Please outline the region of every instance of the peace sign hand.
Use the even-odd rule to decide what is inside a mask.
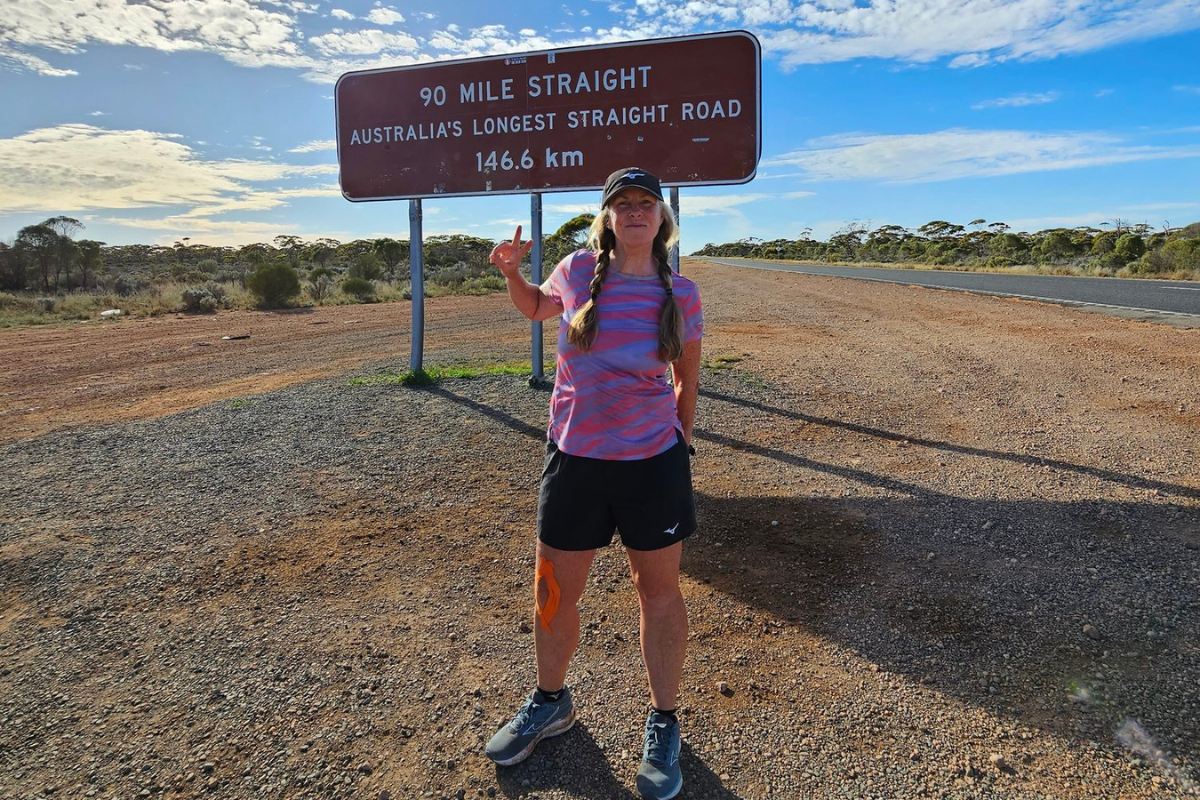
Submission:
[[[520,240],[522,227],[517,225],[515,234],[511,242],[505,241],[500,242],[492,251],[489,257],[489,262],[498,267],[502,274],[507,278],[515,278],[520,276],[519,268],[522,260],[532,248],[532,240],[522,245]]]

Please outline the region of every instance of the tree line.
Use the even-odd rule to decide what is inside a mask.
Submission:
[[[1126,274],[1140,276],[1176,275],[1200,277],[1200,223],[1157,231],[1144,224],[1131,224],[1119,219],[1100,227],[1052,228],[1033,233],[1015,232],[1005,223],[976,219],[964,225],[937,219],[912,230],[896,225],[884,225],[872,229],[870,225],[850,224],[824,241],[813,239],[807,229],[796,239],[765,240],[749,238],[726,244],[707,244],[694,255],[827,262],[903,263],[966,268],[978,267],[999,268],[1033,265],[1104,275]]]
[[[85,226],[79,220],[61,215],[21,229],[10,242],[0,241],[0,290],[50,295],[77,292],[104,292],[126,297],[167,281],[209,288],[209,294],[219,294],[214,285],[236,282],[260,294],[256,286],[269,286],[267,304],[278,304],[298,295],[302,279],[308,281],[308,291],[316,301],[339,287],[365,298],[377,283],[397,285],[410,281],[410,242],[394,238],[358,239],[344,243],[330,238],[307,240],[295,235],[278,235],[269,243],[255,243],[237,247],[193,243],[187,236],[169,246],[143,244],[111,246],[99,241],[75,238]],[[487,257],[497,242],[485,238],[457,234],[426,237],[422,245],[425,282],[454,289],[487,276],[496,278]],[[583,213],[543,239],[544,264],[553,264],[581,245],[593,215]],[[490,290],[503,289],[503,282],[490,281]]]

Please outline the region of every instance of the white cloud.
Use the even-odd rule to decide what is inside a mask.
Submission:
[[[110,113],[97,110],[90,113],[90,116],[98,117],[101,116],[106,116],[110,115]]]
[[[337,148],[336,140],[331,139],[329,140],[315,140],[291,149],[287,152],[296,153],[302,153],[322,151],[335,151]]]
[[[768,158],[764,163],[769,166],[791,165],[803,168],[810,180],[870,180],[891,183],[910,183],[1068,169],[1147,160],[1200,158],[1200,146],[1162,147],[1131,144],[1113,135],[1094,133],[1055,133],[952,129],[933,133],[889,135],[845,134],[809,141],[808,148]]]
[[[390,33],[379,30],[370,29],[345,33],[331,33],[311,38],[309,42],[325,55],[343,55],[360,56],[399,52],[411,54],[418,50],[418,40],[406,33]]]
[[[606,11],[620,22],[610,27],[586,28],[576,33],[482,25],[467,32],[451,24],[421,39],[410,33],[384,34],[378,31],[331,31],[307,38],[298,18],[317,15],[319,4],[281,0],[0,0],[0,63],[49,76],[77,75],[66,61],[96,45],[140,47],[164,52],[205,51],[244,67],[274,66],[302,71],[308,80],[332,83],[343,71],[380,66],[379,54],[389,54],[391,64],[416,63],[443,56],[470,57],[741,27],[757,33],[767,54],[779,59],[785,68],[871,57],[923,64],[943,59],[956,68],[1016,59],[1045,59],[1200,29],[1200,5],[1194,0],[1107,0],[1102,4],[1071,0],[689,0],[639,0],[633,3],[609,3]],[[375,25],[390,26],[405,20],[402,13],[380,2],[366,15]],[[356,14],[334,7],[327,14],[335,20],[352,20]],[[424,21],[433,17],[425,11],[410,15]],[[328,63],[330,55],[344,56],[335,66]]]
[[[232,208],[261,210],[285,204],[290,189],[260,189],[252,184],[325,176],[336,173],[336,165],[297,166],[267,161],[239,160],[205,161],[176,135],[139,130],[108,130],[85,124],[73,124],[35,130],[10,139],[0,139],[0,170],[7,178],[0,185],[0,213],[55,210],[71,212],[93,209],[126,209],[181,206],[194,215],[218,214]]]
[[[1172,88],[1177,91],[1178,91],[1200,95],[1200,86],[1184,85],[1177,85]]]
[[[761,193],[748,193],[746,194],[718,195],[701,195],[681,194],[680,201],[680,216],[684,219],[692,217],[716,215],[729,213],[738,206],[766,199],[771,199],[773,195]]]
[[[975,110],[981,110],[990,108],[1011,107],[1020,107],[1052,103],[1058,100],[1061,96],[1059,92],[1054,91],[1039,93],[1025,93],[979,102],[970,107]]]
[[[90,44],[143,47],[164,52],[209,51],[245,66],[276,65],[293,67],[302,55],[297,43],[295,9],[269,10],[253,0],[159,0],[153,3],[136,3],[129,0],[90,0],[86,3],[32,2],[25,0],[0,0],[0,56],[43,75],[73,74],[26,54],[26,48],[46,49],[64,54],[77,54]]]
[[[365,18],[375,24],[387,26],[403,22],[406,20],[403,15],[391,8],[378,7],[372,10]]]
[[[802,199],[815,196],[817,192],[807,191],[794,191],[783,194],[784,199]]]

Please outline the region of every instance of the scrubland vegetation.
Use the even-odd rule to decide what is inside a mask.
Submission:
[[[271,242],[235,247],[217,247],[181,240],[170,246],[144,245],[111,246],[77,236],[84,227],[77,219],[61,216],[21,229],[10,242],[0,241],[0,327],[96,319],[106,310],[119,309],[123,315],[151,316],[170,313],[212,314],[223,309],[268,308],[411,300],[409,242],[390,238],[350,241],[279,236]],[[708,244],[695,255],[962,269],[998,269],[1101,276],[1200,279],[1200,223],[1157,231],[1118,220],[1103,228],[1050,229],[1036,233],[1012,232],[1005,223],[975,220],[964,226],[935,220],[912,231],[892,224],[876,228],[854,224],[823,242],[803,234],[795,240],[745,239],[731,244]],[[424,243],[425,296],[502,292],[504,280],[486,262],[494,241],[470,236],[429,236]],[[544,263],[547,267],[582,245],[592,216],[582,213],[543,239]]]
[[[892,224],[870,229],[870,225],[852,224],[823,242],[810,238],[807,231],[795,240],[744,239],[730,244],[707,244],[695,255],[938,268],[943,269],[1024,271],[1052,274],[1200,280],[1200,223],[1155,231],[1145,224],[1131,225],[1119,219],[1101,228],[1056,228],[1033,233],[1013,232],[1007,224],[976,219],[964,226],[944,221],[931,221],[913,231]]]

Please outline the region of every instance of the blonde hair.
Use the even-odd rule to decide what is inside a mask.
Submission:
[[[683,322],[682,312],[673,292],[673,274],[669,262],[668,248],[679,240],[679,230],[672,209],[662,200],[658,200],[661,224],[652,246],[652,253],[666,296],[659,315],[658,356],[664,363],[672,363],[682,355]],[[608,273],[611,253],[616,246],[616,237],[607,222],[609,210],[606,205],[594,218],[590,228],[587,244],[596,256],[595,273],[590,285],[590,298],[573,316],[567,332],[567,341],[584,352],[591,349],[597,334],[597,301]]]

